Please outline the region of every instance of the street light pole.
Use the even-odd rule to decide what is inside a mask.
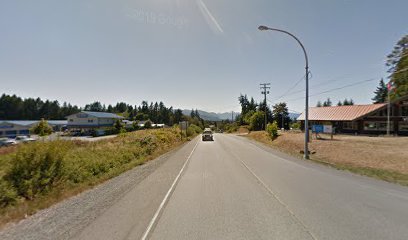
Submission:
[[[268,30],[281,32],[286,34],[290,36],[296,40],[299,44],[303,50],[306,64],[305,68],[306,74],[306,90],[305,97],[306,95],[305,106],[305,132],[304,151],[304,157],[305,159],[309,159],[309,152],[308,148],[309,136],[309,88],[309,66],[307,53],[304,46],[300,40],[294,35],[291,33],[284,30],[273,28],[272,28],[265,26],[259,26],[258,29],[262,31]]]

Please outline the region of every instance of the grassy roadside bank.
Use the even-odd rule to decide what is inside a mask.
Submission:
[[[310,145],[310,149],[316,153],[310,155],[312,161],[332,167],[341,170],[346,170],[351,172],[402,185],[408,186],[408,149],[401,150],[401,146],[405,145],[406,138],[384,139],[377,138],[350,136],[336,136],[334,141],[326,140],[313,140]],[[303,134],[299,133],[284,133],[273,141],[264,131],[252,132],[245,136],[246,137],[262,143],[277,150],[296,157],[303,158],[299,151],[303,149]]]
[[[180,139],[180,131],[176,128],[164,129],[145,130],[122,134],[115,138],[92,142],[58,140],[51,142],[38,142],[21,145],[14,152],[6,154],[0,156],[0,226],[4,226],[5,223],[23,218],[66,198],[75,195],[122,173],[157,157],[179,146],[185,142]]]

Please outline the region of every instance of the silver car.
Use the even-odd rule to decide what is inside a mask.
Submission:
[[[14,139],[4,138],[0,138],[0,147],[3,146],[7,146],[16,145],[17,143]]]
[[[18,142],[23,142],[21,143],[32,142],[36,140],[32,138],[27,136],[18,136],[14,139]]]

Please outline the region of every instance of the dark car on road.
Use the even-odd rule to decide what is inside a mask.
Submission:
[[[211,130],[212,129],[205,129],[202,135],[202,141],[211,141],[215,140],[213,138],[213,134]]]

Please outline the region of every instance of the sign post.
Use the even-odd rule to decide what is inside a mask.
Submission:
[[[329,133],[331,136],[331,141],[333,138],[333,130],[332,125],[323,125],[323,132],[325,133]]]
[[[312,133],[313,131],[316,135],[316,139],[318,137],[319,133],[327,133],[331,134],[331,139],[333,139],[333,129],[332,125],[312,125]]]
[[[186,133],[186,137],[187,135],[188,122],[187,121],[183,121],[179,123],[179,124],[181,131],[181,140],[183,137],[183,129]]]

